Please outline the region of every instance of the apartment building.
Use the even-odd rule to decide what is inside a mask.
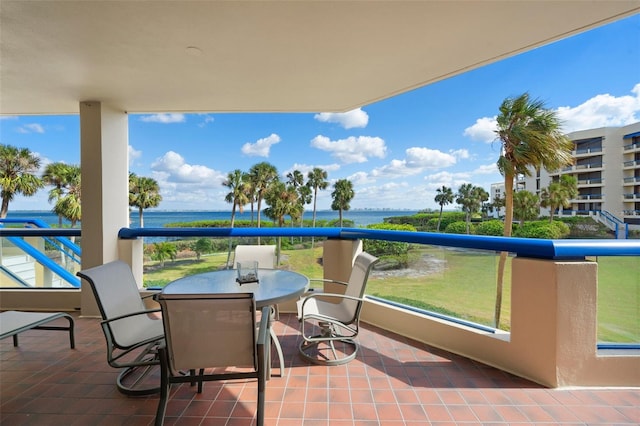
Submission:
[[[571,206],[558,212],[559,215],[606,215],[613,220],[629,224],[631,228],[640,229],[640,121],[623,127],[607,127],[585,130],[569,133],[568,136],[574,143],[573,153],[574,161],[573,165],[551,172],[544,170],[533,172],[531,176],[519,176],[513,187],[517,190],[525,189],[539,195],[540,191],[562,175],[569,174],[577,178],[579,195],[571,201]],[[492,203],[496,197],[504,197],[504,183],[491,184],[490,194]],[[549,215],[548,209],[541,208],[541,215]]]

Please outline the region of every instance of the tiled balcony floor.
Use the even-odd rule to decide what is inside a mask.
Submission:
[[[363,347],[357,358],[347,365],[331,367],[309,365],[297,355],[298,323],[293,315],[284,314],[274,325],[283,346],[287,368],[285,377],[274,376],[267,385],[266,425],[417,425],[490,424],[529,425],[552,424],[575,425],[636,425],[640,423],[640,389],[548,389],[495,369],[364,324],[359,340]],[[20,346],[14,349],[11,338],[0,341],[0,425],[148,425],[153,423],[158,397],[131,398],[118,394],[114,382],[118,372],[107,365],[104,341],[97,319],[76,318],[76,350],[69,349],[68,335],[62,332],[31,330],[20,335]],[[202,395],[187,385],[174,386],[168,406],[166,424],[193,425],[255,425],[256,382],[206,383]]]

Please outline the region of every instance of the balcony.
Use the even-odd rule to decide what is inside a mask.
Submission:
[[[633,152],[640,151],[640,143],[634,142],[635,143],[628,144],[623,147],[624,152]]]
[[[623,164],[623,169],[627,170],[628,169],[634,169],[640,166],[640,160],[628,160],[630,161],[625,161]]]
[[[585,179],[579,179],[577,182],[578,187],[601,186],[603,185],[604,179],[602,178],[589,178]]]
[[[629,177],[624,177],[623,180],[624,186],[633,185],[639,182],[640,182],[640,176],[633,176]]]
[[[590,155],[598,153],[598,154],[602,152],[602,147],[593,147],[589,148],[583,148],[577,149],[572,151],[572,155],[575,157],[580,157],[578,158],[586,157]]]
[[[637,267],[640,245],[634,241],[529,240],[518,238],[486,237],[417,232],[372,230],[357,228],[161,228],[130,229],[123,228],[120,232],[120,257],[134,265],[140,265],[142,241],[140,237],[215,237],[220,238],[261,237],[311,237],[326,238],[320,255],[325,274],[339,275],[350,268],[352,256],[364,239],[403,242],[426,247],[437,256],[446,256],[446,262],[452,262],[451,256],[474,265],[473,279],[450,276],[442,282],[446,288],[460,281],[472,291],[449,307],[454,309],[474,299],[471,295],[480,290],[495,294],[496,252],[507,251],[517,255],[510,262],[510,278],[505,283],[509,288],[505,294],[504,315],[509,327],[499,330],[464,318],[436,314],[401,303],[390,303],[383,295],[400,296],[413,285],[423,286],[440,281],[406,278],[398,280],[393,288],[383,279],[371,284],[372,291],[384,292],[367,298],[362,316],[364,322],[444,350],[474,359],[550,387],[585,385],[625,385],[640,383],[639,371],[630,374],[631,365],[637,361],[637,351],[610,354],[596,340],[598,324],[596,305],[607,286],[598,285],[599,265],[609,256],[622,256],[632,262],[625,266],[613,266],[613,270],[626,270]],[[83,296],[80,290],[25,289],[2,289],[2,309],[77,310]],[[80,230],[1,229],[0,234],[5,237],[27,234],[32,237],[37,233],[48,234],[57,232],[67,235],[80,235]],[[638,342],[637,332],[631,332],[623,342]],[[586,260],[584,256],[599,256],[598,263]],[[295,308],[282,305],[281,312],[293,312]],[[302,263],[315,263],[317,254]],[[98,315],[90,313],[83,308],[83,316]],[[575,363],[576,357],[584,357],[584,362]],[[634,292],[634,282],[628,291]],[[632,302],[630,312],[636,309]],[[612,307],[619,309],[614,300]]]
[[[637,425],[639,400],[638,389],[577,388],[550,389],[467,358],[450,353],[368,324],[363,324],[359,339],[361,350],[356,359],[346,365],[330,367],[306,364],[297,354],[299,331],[297,319],[292,314],[283,314],[274,325],[285,353],[286,375],[280,378],[278,371],[267,384],[265,425],[417,425],[440,424],[606,424]],[[97,319],[76,316],[76,349],[69,349],[67,334],[33,329],[20,335],[20,348],[13,348],[11,339],[0,340],[0,352],[3,360],[0,364],[0,424],[93,425],[104,424],[151,425],[153,421],[158,400],[157,396],[130,398],[116,392],[114,383],[118,372],[106,364],[104,339]],[[255,416],[255,382],[206,383],[201,395],[187,385],[174,386],[167,410],[167,424],[218,424],[251,425]]]

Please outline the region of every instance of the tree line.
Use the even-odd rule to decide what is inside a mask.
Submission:
[[[525,221],[530,221],[540,218],[540,207],[549,208],[549,221],[552,222],[556,211],[561,207],[570,207],[571,201],[578,195],[577,180],[575,176],[563,175],[558,179],[551,182],[546,188],[542,188],[539,196],[527,190],[513,191],[513,217],[523,225]],[[467,184],[462,184],[455,195],[452,189],[444,185],[436,190],[436,195],[434,200],[440,207],[436,231],[440,233],[440,227],[444,207],[455,202],[461,206],[461,210],[465,213],[466,233],[469,234],[469,226],[471,217],[476,214],[482,213],[484,219],[492,211],[498,211],[505,206],[505,197],[495,196],[492,202],[487,202],[490,196],[483,188]]]
[[[5,218],[8,212],[9,203],[19,194],[26,196],[32,196],[46,186],[51,186],[48,196],[48,201],[54,204],[52,210],[58,217],[58,223],[61,228],[64,218],[70,222],[72,228],[82,219],[81,198],[81,179],[80,166],[58,162],[46,164],[41,176],[37,176],[41,165],[40,159],[26,148],[18,148],[10,145],[0,144],[0,195],[1,199],[0,218]],[[143,226],[143,209],[157,207],[162,199],[158,183],[154,179],[129,173],[129,206],[139,208],[140,226]]]
[[[225,201],[232,204],[231,227],[234,226],[236,211],[243,212],[246,205],[250,205],[253,219],[254,205],[260,213],[263,202],[268,206],[264,209],[265,215],[282,227],[288,215],[293,223],[301,222],[305,206],[313,201],[313,227],[316,223],[317,201],[318,191],[327,189],[329,184],[327,172],[320,168],[315,168],[307,173],[306,179],[302,172],[295,170],[286,175],[286,181],[282,181],[275,166],[266,161],[253,165],[247,173],[237,169],[228,173],[222,184],[231,191],[225,196]],[[53,204],[52,212],[58,216],[60,228],[64,219],[68,220],[73,228],[82,218],[81,175],[80,166],[58,162],[47,164],[41,176],[38,175],[41,165],[40,159],[26,148],[18,148],[10,145],[0,144],[0,218],[5,218],[8,212],[9,204],[17,195],[32,196],[46,186],[50,186],[48,201]],[[140,227],[144,226],[144,209],[157,207],[162,200],[159,184],[155,179],[129,173],[129,206],[139,210]],[[355,195],[352,182],[347,179],[339,179],[333,185],[331,209],[339,211],[340,227],[343,223],[343,212],[350,210],[350,204]],[[260,227],[261,214],[257,214],[257,226]]]
[[[254,220],[254,205],[258,211],[256,227],[260,227],[260,213],[263,201],[267,206],[264,210],[265,215],[280,226],[284,226],[286,215],[290,218],[292,224],[302,222],[305,206],[313,203],[313,226],[315,227],[316,220],[318,191],[327,189],[329,184],[327,171],[317,167],[307,173],[306,180],[304,174],[298,170],[287,173],[285,181],[281,180],[276,167],[268,162],[262,162],[254,165],[246,172],[236,169],[228,173],[222,185],[230,189],[224,200],[232,205],[231,220],[231,227],[234,226],[236,212],[243,213],[246,205],[250,206],[252,224]],[[343,212],[349,210],[351,201],[355,195],[352,182],[347,179],[339,179],[333,185],[331,209],[339,212],[340,227],[343,223]]]

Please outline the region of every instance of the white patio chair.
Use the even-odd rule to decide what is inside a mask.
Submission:
[[[236,269],[239,262],[250,261],[258,261],[258,268],[270,269],[274,269],[276,260],[276,245],[238,245],[235,247],[234,256],[233,269]]]
[[[160,310],[147,310],[142,300],[130,267],[122,261],[115,261],[81,271],[76,274],[89,283],[97,302],[103,320],[101,324],[107,345],[107,359],[110,366],[124,369],[117,378],[117,387],[122,393],[132,396],[148,395],[159,391],[158,383],[149,384],[146,379],[153,366],[159,365],[157,350],[159,344],[163,342],[164,336],[162,321],[149,315]]]
[[[162,426],[172,383],[198,382],[197,392],[201,394],[203,381],[257,378],[258,382],[257,415],[257,424],[261,426],[264,422],[265,392],[268,366],[269,330],[270,323],[268,306],[263,308],[258,329],[256,330],[256,312],[255,301],[252,293],[239,293],[235,294],[209,294],[187,295],[158,294],[157,300],[161,306],[167,345],[160,348],[161,374],[161,389],[155,424]],[[199,371],[197,376],[185,376],[179,372],[188,370],[192,372]]]
[[[332,282],[346,286],[344,294],[338,294],[322,292],[317,294],[311,293],[298,301],[298,317],[301,322],[301,333],[304,340],[300,343],[299,352],[304,358],[316,364],[333,365],[344,364],[355,358],[358,346],[355,340],[359,331],[359,317],[366,285],[370,271],[378,259],[365,252],[358,255],[355,260],[348,283],[332,280],[317,280],[325,282]],[[340,347],[336,350],[336,342],[341,343]],[[308,332],[310,326],[312,331]]]
[[[258,268],[267,269],[274,269],[276,261],[276,245],[239,245],[235,246],[234,256],[233,269],[237,268],[238,263],[250,261],[258,261]],[[280,376],[284,376],[284,358],[282,349],[279,340],[271,327],[271,334],[272,342],[276,350],[278,356],[280,369]],[[279,310],[277,304],[272,307],[272,320],[279,320]]]

